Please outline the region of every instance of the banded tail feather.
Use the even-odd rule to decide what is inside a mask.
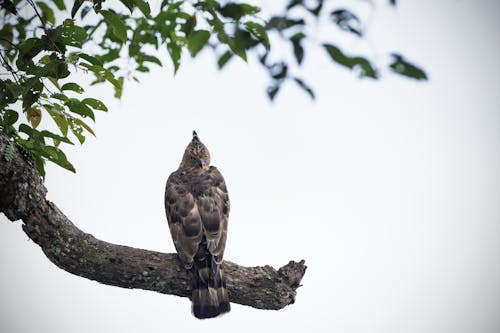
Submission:
[[[192,270],[192,280],[193,284],[191,302],[192,300],[192,312],[195,317],[201,319],[217,317],[219,315],[230,311],[230,306],[228,294],[222,268],[220,263],[216,263],[215,258],[208,253],[204,256],[196,258]]]

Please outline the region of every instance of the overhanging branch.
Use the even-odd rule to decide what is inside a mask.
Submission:
[[[22,220],[25,233],[41,247],[47,257],[60,268],[74,274],[109,285],[127,288],[136,288],[185,297],[190,295],[190,277],[180,264],[176,254],[168,254],[109,243],[100,240],[80,230],[51,202],[46,200],[46,189],[41,178],[34,169],[27,164],[17,150],[13,158],[8,161],[3,154],[10,140],[0,134],[0,212],[4,213],[11,221]],[[231,302],[263,309],[280,309],[294,302],[297,290],[306,268],[304,261],[298,262],[291,261],[277,271],[270,266],[256,267],[244,267],[225,260],[224,269]]]

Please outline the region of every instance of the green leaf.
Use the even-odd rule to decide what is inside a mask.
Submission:
[[[76,171],[73,165],[68,161],[66,156],[63,152],[63,151],[56,147],[52,146],[43,146],[42,150],[41,151],[42,156],[46,158],[50,161],[66,169],[75,173]]]
[[[61,93],[56,93],[49,95],[52,97],[50,98],[54,98],[62,101],[67,101],[68,99],[69,98],[65,95]]]
[[[323,44],[323,46],[329,55],[334,61],[343,66],[347,67],[351,69],[360,69],[360,77],[370,77],[374,79],[378,79],[378,74],[376,70],[367,59],[358,56],[354,57],[350,57],[344,54],[340,49],[333,45],[329,44]]]
[[[82,102],[88,105],[97,110],[108,111],[108,110],[104,103],[101,101],[97,99],[91,98],[86,98],[82,100]]]
[[[70,128],[72,132],[75,136],[79,140],[80,144],[83,144],[85,140],[85,136],[82,134],[83,132],[82,126],[76,124],[76,118],[69,118],[68,121]]]
[[[157,57],[145,54],[143,54],[141,58],[142,61],[145,62],[151,62],[156,64],[160,66],[161,68],[162,64],[161,61]]]
[[[198,53],[208,41],[210,37],[210,35],[209,31],[203,30],[198,30],[193,32],[190,36],[188,40],[188,49],[192,57],[195,57]]]
[[[42,83],[38,78],[34,77],[26,80],[23,84],[23,97],[22,95],[23,103],[23,109],[25,110],[32,106],[31,105],[37,101],[38,101],[40,95],[43,88],[43,84]]]
[[[73,145],[73,143],[65,136],[63,137],[46,130],[44,130],[39,133],[44,137],[46,137],[54,139],[58,141],[65,142],[65,143]]]
[[[69,98],[65,103],[68,107],[71,112],[81,115],[84,117],[89,117],[93,120],[95,120],[95,117],[93,111],[84,103],[74,98]]]
[[[238,20],[242,18],[243,16],[248,15],[252,15],[257,13],[260,12],[260,8],[258,7],[247,4],[229,3],[227,3],[227,4],[220,8],[219,13],[220,12],[222,16],[234,19],[234,20]]]
[[[102,61],[101,61],[95,57],[84,53],[80,53],[78,54],[79,58],[83,59],[87,61],[93,65],[103,66],[101,65],[103,65]]]
[[[399,54],[390,54],[393,58],[393,62],[390,64],[390,68],[395,72],[402,75],[419,80],[428,80],[426,73],[421,69],[414,65],[410,63]]]
[[[287,17],[273,16],[268,22],[266,26],[266,30],[275,29],[279,31],[282,31],[294,26],[299,25],[304,25],[305,23],[306,22],[302,19],[292,19]]]
[[[252,35],[254,35],[265,47],[268,51],[270,48],[270,44],[268,36],[266,31],[264,27],[258,23],[254,22],[246,22],[245,25]]]
[[[65,0],[53,0],[53,1],[58,9],[61,10],[61,11],[66,9],[66,7],[64,1]]]
[[[107,24],[111,27],[114,34],[122,43],[126,43],[127,41],[127,27],[125,23],[119,15],[113,11],[109,10],[101,10],[100,13],[104,18]]]
[[[70,90],[75,92],[80,93],[84,92],[84,90],[82,87],[75,83],[71,82],[64,84],[61,88],[62,91],[66,90]]]
[[[12,2],[11,0],[5,0],[0,3],[0,7],[4,8],[6,10],[11,13],[15,15],[17,15],[17,10],[15,6]]]
[[[81,48],[82,44],[81,44],[87,37],[87,33],[85,29],[74,24],[73,20],[69,19],[66,19],[63,24],[57,27],[58,32],[57,41],[58,41],[66,45],[72,46],[76,47]]]
[[[17,112],[13,110],[7,109],[4,111],[3,118],[3,125],[4,127],[11,126],[17,121],[19,116]]]
[[[68,123],[65,116],[63,112],[58,110],[55,106],[46,104],[47,105],[43,105],[58,127],[62,134],[66,137],[68,133]]]
[[[122,95],[123,89],[124,77],[119,77],[117,81],[116,79],[117,84],[115,86],[114,84],[115,92],[114,97],[120,99]]]
[[[279,91],[281,87],[281,85],[277,84],[273,85],[272,85],[267,88],[267,93],[270,100],[273,101],[275,97]]]
[[[46,3],[42,2],[36,2],[36,4],[40,9],[42,13],[42,19],[47,22],[52,23],[50,24],[55,25],[55,17],[54,12]]]
[[[226,51],[218,60],[218,68],[221,69],[226,65],[228,61],[232,58],[233,54],[231,51]]]
[[[167,49],[169,53],[173,63],[174,67],[174,74],[176,73],[180,65],[181,51],[182,50],[180,46],[175,42],[171,42],[173,41],[167,43]]]
[[[21,94],[22,90],[17,83],[11,82],[13,81],[6,79],[8,80],[0,80],[0,109],[9,104],[14,103],[16,102],[19,95]]]
[[[133,0],[133,2],[139,9],[144,15],[145,17],[150,18],[151,18],[151,10],[149,5],[148,2],[147,2],[143,0]]]
[[[315,95],[313,90],[301,79],[296,77],[294,80],[299,86],[300,87],[309,94],[309,95],[313,100],[315,99]]]
[[[303,40],[306,36],[304,33],[300,32],[294,35],[289,39],[292,43],[293,48],[295,57],[299,65],[302,64],[303,59],[304,55],[304,50],[301,44],[302,38]]]
[[[75,123],[78,125],[79,125],[85,129],[95,137],[96,137],[95,133],[94,132],[90,126],[89,126],[84,122],[80,119],[75,119]]]
[[[123,4],[129,9],[129,10],[131,14],[134,8],[134,1],[132,0],[121,0],[119,1]]]
[[[79,9],[84,2],[86,0],[75,0],[71,11],[71,17],[74,18]]]
[[[46,78],[59,90],[61,90],[61,87],[59,86],[58,79],[53,77],[50,77],[50,76]]]

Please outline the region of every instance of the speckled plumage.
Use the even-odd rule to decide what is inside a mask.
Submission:
[[[167,181],[165,197],[165,208],[171,234],[179,257],[185,268],[191,271],[193,283],[192,304],[193,314],[198,318],[211,318],[230,310],[229,301],[221,266],[226,242],[229,207],[229,200],[223,175],[214,166],[210,166],[210,156],[208,151],[194,131],[192,140],[186,149],[179,168],[171,174]]]

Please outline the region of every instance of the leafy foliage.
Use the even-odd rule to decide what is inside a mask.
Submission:
[[[109,111],[103,102],[85,94],[84,84],[73,78],[75,71],[86,73],[91,85],[105,84],[113,88],[115,98],[121,98],[126,79],[138,80],[137,74],[150,72],[152,66],[171,66],[173,75],[179,70],[184,56],[196,57],[206,49],[212,50],[217,58],[217,66],[222,70],[234,57],[247,61],[250,55],[256,55],[271,80],[266,92],[273,101],[285,82],[290,81],[314,99],[314,91],[298,73],[306,58],[306,48],[317,46],[323,48],[334,63],[358,72],[360,76],[375,79],[381,77],[379,67],[366,57],[348,55],[332,42],[311,40],[310,28],[326,14],[334,25],[358,38],[364,35],[362,20],[356,13],[344,8],[337,8],[323,0],[289,0],[283,14],[265,17],[258,7],[243,2],[206,0],[183,1],[179,0],[160,0],[154,6],[145,0],[122,0],[113,3],[102,0],[73,0],[72,4],[61,0],[5,0],[0,2],[0,15],[3,24],[0,28],[0,63],[7,75],[0,77],[0,132],[9,137],[29,156],[38,171],[43,177],[47,160],[71,171],[76,171],[63,152],[63,144],[72,145],[75,139],[82,144],[88,134],[95,135],[87,119],[94,121],[97,113]],[[426,79],[426,73],[395,52],[389,67],[390,72],[419,80]],[[293,52],[291,61],[279,50],[272,49],[279,39],[284,40]],[[43,129],[52,120],[58,133]],[[169,60],[160,56],[162,49],[167,51]],[[397,1],[389,1],[390,5],[395,6]]]

